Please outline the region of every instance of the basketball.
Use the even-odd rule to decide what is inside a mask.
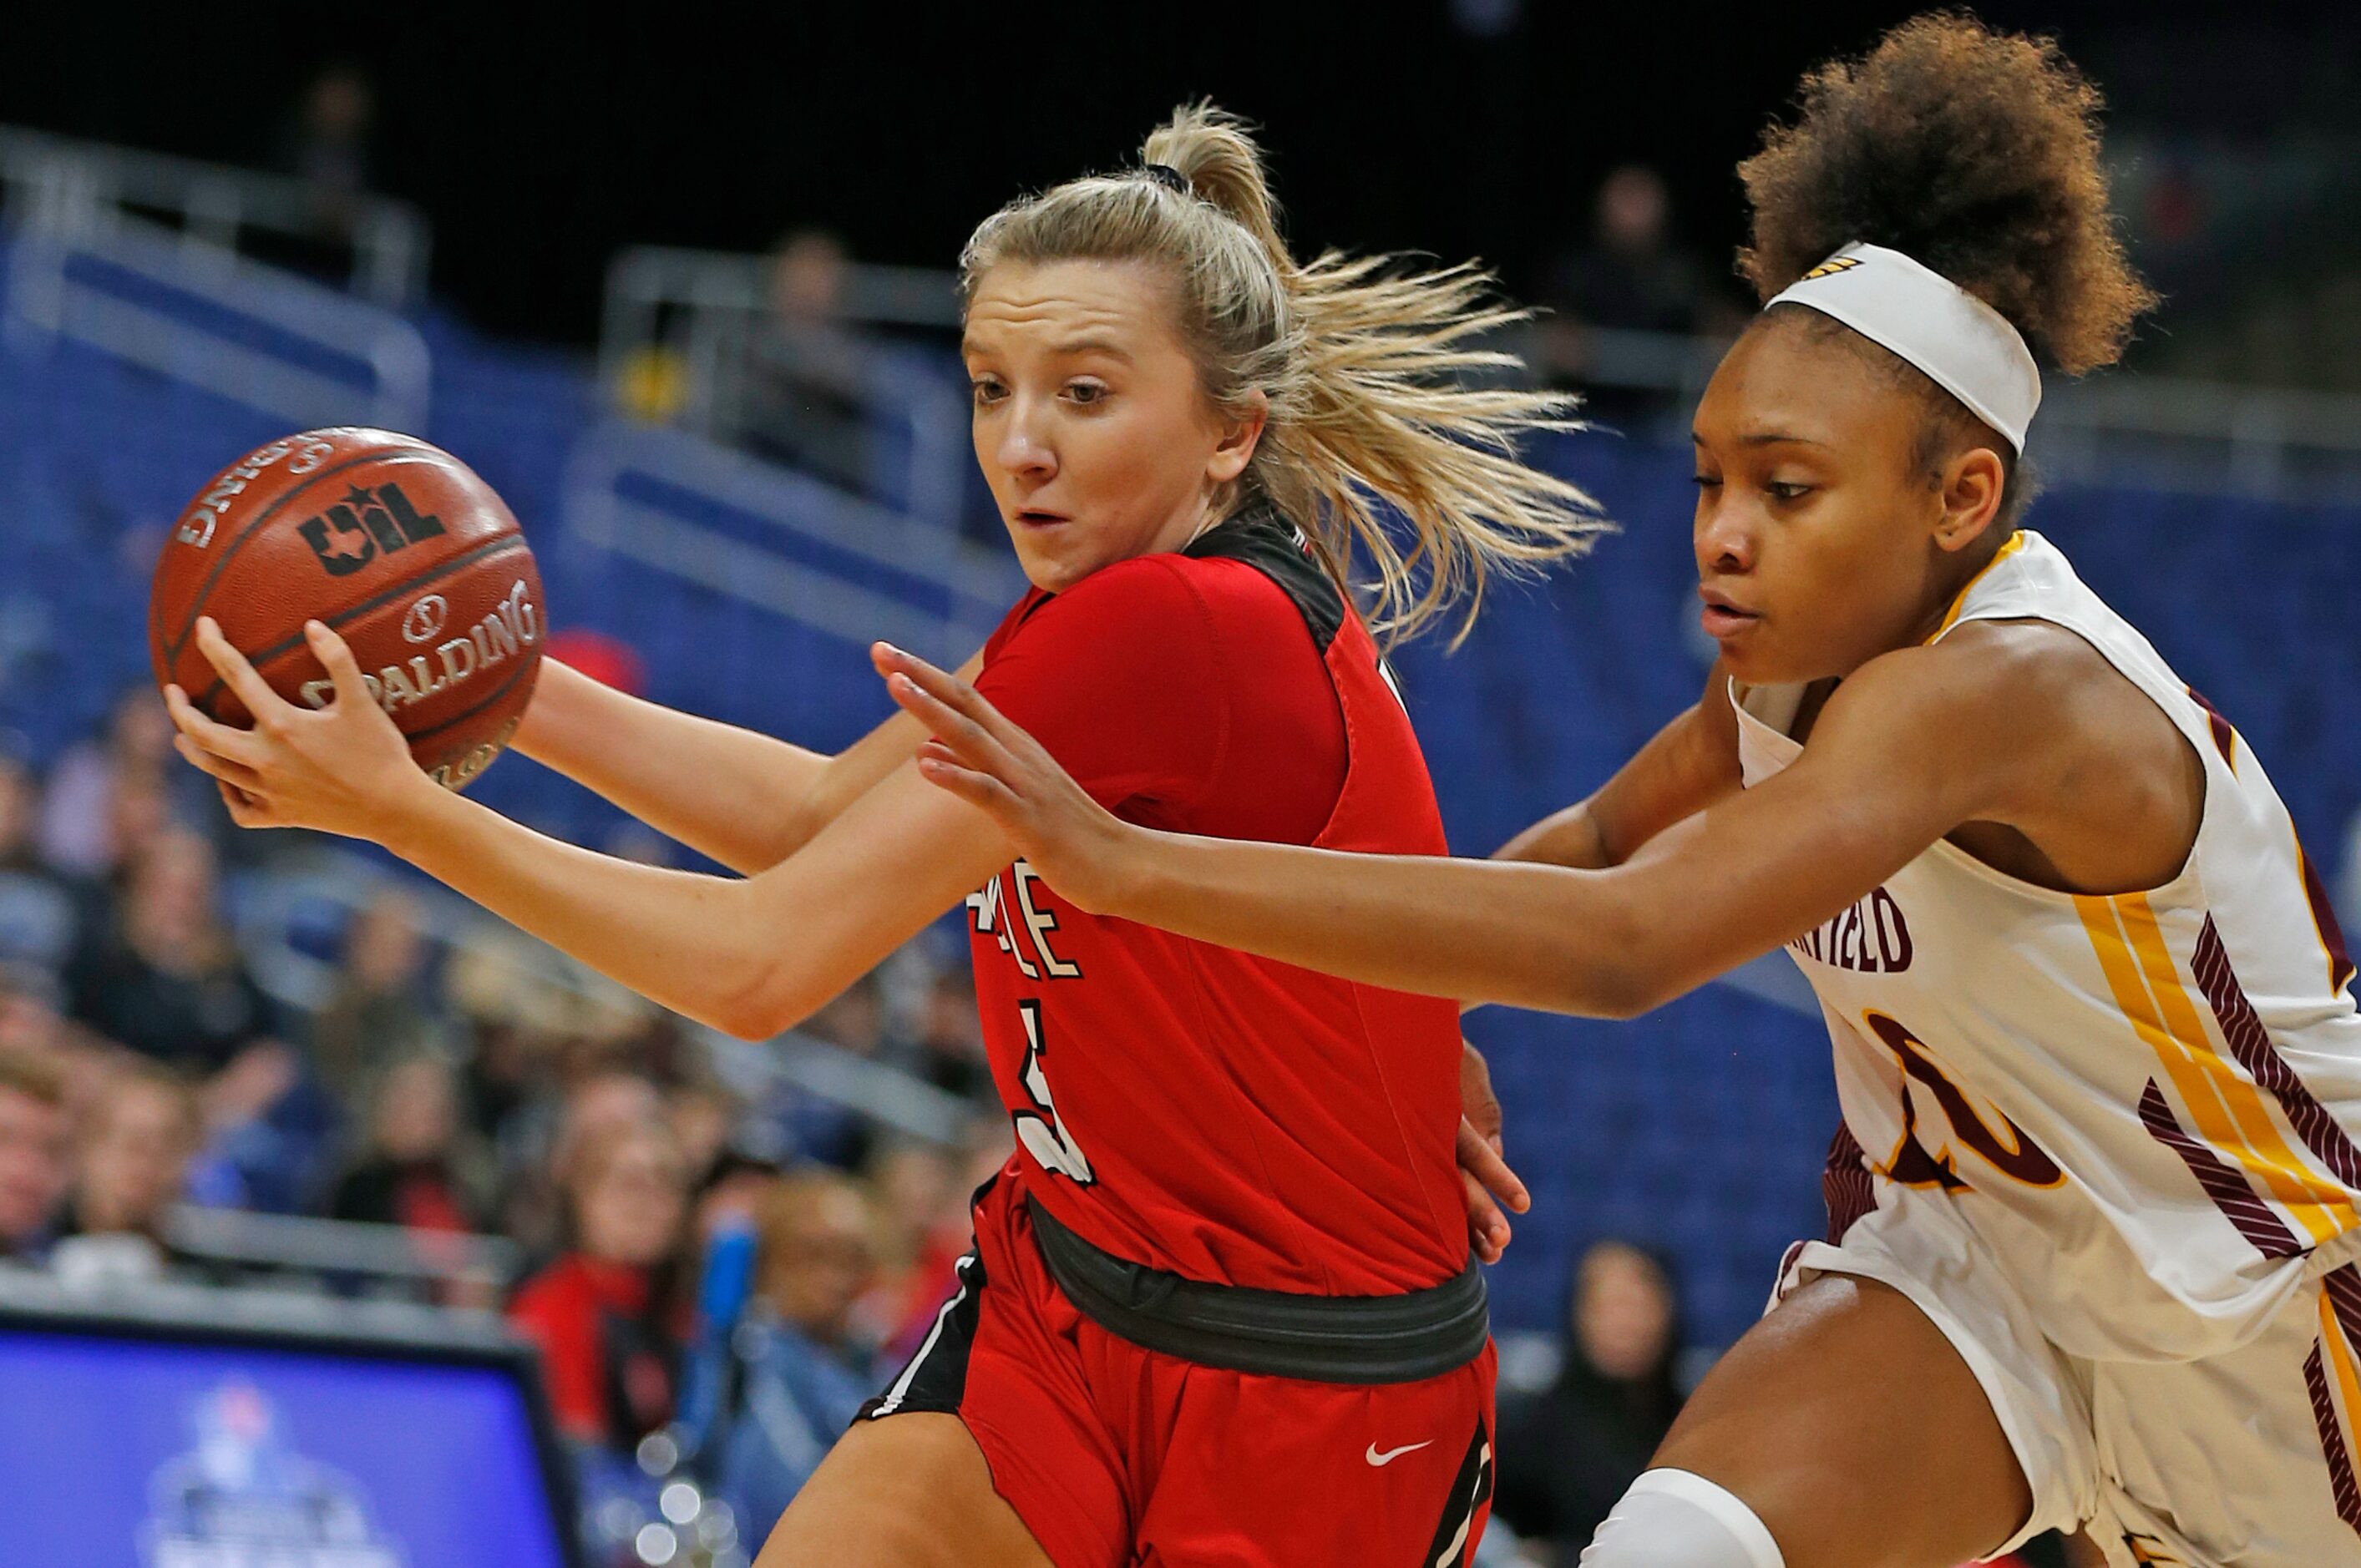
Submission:
[[[530,548],[503,500],[464,464],[427,442],[386,431],[347,427],[313,430],[269,443],[222,470],[187,503],[163,549],[151,587],[148,632],[157,684],[178,683],[203,713],[235,727],[251,722],[245,705],[224,684],[196,644],[196,621],[209,614],[275,691],[300,706],[324,707],[333,699],[331,682],[302,635],[306,620],[320,619],[349,642],[370,692],[401,729],[419,765],[445,787],[461,789],[497,756],[512,733],[533,693],[545,630],[541,583]]]

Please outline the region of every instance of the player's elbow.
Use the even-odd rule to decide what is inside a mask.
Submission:
[[[1669,1002],[1685,989],[1669,959],[1665,944],[1636,920],[1610,916],[1595,921],[1577,961],[1565,966],[1565,992],[1560,1010],[1579,1015],[1620,1021],[1638,1017]]]
[[[806,998],[795,977],[779,973],[774,966],[758,967],[751,977],[718,1003],[707,1022],[739,1039],[755,1042],[768,1041],[796,1026],[818,1008],[818,1001]]]

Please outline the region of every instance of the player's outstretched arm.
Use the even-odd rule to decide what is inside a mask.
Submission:
[[[536,691],[512,742],[515,750],[581,784],[651,827],[747,876],[785,861],[848,806],[910,758],[925,735],[920,726],[898,713],[840,754],[829,755],[614,690],[554,660],[544,660]],[[961,667],[962,677],[973,679],[981,655]]]
[[[873,653],[895,699],[933,733],[917,756],[923,776],[991,813],[1044,879],[1082,906],[1369,983],[1423,993],[1600,1016],[1628,1016],[1653,1007],[1837,916],[1958,824],[1987,816],[2006,821],[2005,795],[2042,763],[2043,715],[1987,661],[1944,647],[1891,654],[1859,670],[1828,704],[1805,758],[1760,787],[1722,799],[1613,870],[1577,871],[1539,864],[1367,855],[1163,834],[1122,822],[1090,800],[1038,746],[961,681],[883,644]]]
[[[395,725],[368,696],[349,647],[324,624],[308,622],[305,635],[335,685],[328,708],[302,710],[279,697],[207,619],[199,622],[198,645],[257,719],[252,729],[234,729],[199,714],[177,685],[166,691],[182,754],[218,780],[241,827],[302,827],[376,841],[525,930],[662,1005],[747,1038],[766,1038],[808,1015],[1011,859],[1008,841],[987,816],[928,784],[906,764],[860,795],[785,861],[749,879],[709,876],[637,864],[551,839],[436,784],[418,768]]]
[[[1742,787],[1736,721],[1730,701],[1728,668],[1718,659],[1708,674],[1701,700],[1669,722],[1592,795],[1530,826],[1493,853],[1493,860],[1531,861],[1580,870],[1601,870],[1621,864],[1659,834]]]

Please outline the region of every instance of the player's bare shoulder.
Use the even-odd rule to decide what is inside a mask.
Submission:
[[[2188,858],[2202,813],[2206,781],[2202,760],[2170,717],[2101,652],[2070,629],[2048,620],[1981,620],[1957,628],[1938,642],[1875,660],[1889,686],[1902,682],[1928,695],[1924,739],[1952,765],[1971,768],[1990,806],[1952,835],[1955,842],[2004,871],[2068,892],[2117,892],[2155,887],[2169,882]]]

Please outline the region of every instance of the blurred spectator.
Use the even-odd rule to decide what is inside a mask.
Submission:
[[[953,1150],[911,1141],[891,1143],[873,1166],[877,1246],[884,1268],[865,1309],[884,1343],[886,1360],[906,1361],[931,1326],[942,1301],[954,1286],[956,1262],[972,1245],[972,1196],[978,1186],[994,1176],[1013,1151],[1014,1142],[1006,1116],[995,1113],[977,1116],[968,1126],[962,1147]]]
[[[111,925],[72,980],[71,1003],[74,1017],[101,1035],[155,1060],[204,1076],[200,1091],[212,1139],[191,1180],[200,1201],[291,1212],[313,1203],[338,1115],[337,1108],[304,1073],[301,1057],[270,1035],[270,1006],[241,958],[220,916],[214,852],[204,839],[184,829],[169,828],[152,839],[130,867]]]
[[[400,1058],[383,1069],[368,1117],[366,1147],[336,1185],[328,1210],[338,1220],[401,1226],[419,1231],[462,1234],[484,1229],[491,1208],[489,1159],[468,1139],[461,1114],[456,1068],[439,1053],[422,1049]]]
[[[918,1070],[921,1076],[939,1088],[979,1102],[991,1102],[994,1093],[985,1050],[972,967],[963,962],[946,966],[934,976],[927,992],[920,1028]]]
[[[798,229],[785,237],[771,257],[769,313],[756,327],[748,345],[743,439],[757,453],[858,492],[866,488],[869,472],[869,376],[874,346],[848,324],[842,314],[851,258],[840,237],[826,229]]]
[[[28,768],[17,757],[0,751],[0,960],[30,965],[56,975],[66,971],[104,918],[104,899],[95,885],[69,880],[41,859],[34,843],[40,806],[38,784]]]
[[[666,1113],[661,1091],[643,1075],[601,1066],[588,1041],[566,1041],[529,1047],[522,1032],[512,1036],[492,1036],[519,1052],[545,1050],[547,1058],[572,1058],[572,1079],[555,1094],[535,1087],[500,1124],[498,1149],[502,1179],[500,1229],[537,1253],[560,1245],[566,1224],[562,1212],[573,1167],[583,1146],[610,1129],[662,1124]]]
[[[67,996],[60,981],[48,970],[27,964],[0,961],[0,1051],[25,1050],[51,1058],[66,1049],[71,1031],[62,1016]]]
[[[37,1261],[46,1255],[53,1212],[68,1184],[69,1121],[62,1076],[54,1061],[24,1049],[0,1050],[0,1259]]]
[[[353,63],[335,63],[321,71],[308,82],[281,138],[279,162],[305,183],[315,233],[321,239],[342,244],[351,239],[360,200],[371,187],[371,136],[376,115],[375,92],[368,76]]]
[[[346,932],[341,969],[334,993],[312,1022],[313,1062],[328,1088],[348,1102],[387,1061],[429,1050],[452,1051],[456,1045],[455,1022],[426,981],[429,950],[422,933],[422,910],[408,892],[389,886],[354,915]]]
[[[853,1332],[854,1309],[876,1266],[868,1201],[861,1185],[834,1172],[805,1171],[777,1180],[760,1207],[756,1297],[732,1340],[741,1375],[737,1418],[725,1432],[718,1463],[718,1481],[752,1539],[763,1539],[875,1387],[871,1346]]]
[[[1589,240],[1558,258],[1545,280],[1541,302],[1552,313],[1543,319],[1537,352],[1540,370],[1554,383],[1585,389],[1587,415],[1614,423],[1652,408],[1659,398],[1628,389],[1590,385],[1599,367],[1592,328],[1686,334],[1710,331],[1733,331],[1743,317],[1708,281],[1707,270],[1696,255],[1675,242],[1669,192],[1662,175],[1646,165],[1628,164],[1612,170],[1598,190]]]
[[[1559,1375],[1546,1390],[1521,1400],[1501,1400],[1499,1484],[1494,1508],[1519,1533],[1533,1542],[1555,1542],[1562,1562],[1571,1563],[1632,1480],[1643,1470],[1682,1406],[1673,1370],[1679,1345],[1675,1292],[1665,1266],[1648,1252],[1625,1241],[1597,1242],[1584,1253],[1575,1270],[1569,1323],[1571,1337]]]
[[[889,1039],[887,1006],[882,977],[873,970],[862,976],[807,1020],[797,1032],[868,1060],[878,1061],[901,1055]],[[808,1157],[849,1171],[867,1163],[874,1135],[867,1121],[840,1103],[807,1095],[792,1096],[784,1111],[796,1147]]]
[[[151,687],[130,687],[116,700],[104,737],[74,746],[52,768],[44,797],[38,831],[39,858],[67,875],[94,878],[115,876],[139,859],[148,842],[176,818],[214,834],[228,822],[212,779],[180,761],[171,744],[174,732],[167,711]]]
[[[104,1036],[158,1060],[187,1064],[207,1071],[218,1069],[269,1032],[268,1003],[239,956],[218,914],[214,855],[203,839],[177,828],[159,834],[131,866],[114,924],[74,981],[73,1013]]]
[[[670,1418],[689,1306],[681,1277],[689,1179],[677,1143],[661,1123],[652,1119],[625,1124],[603,1124],[573,1147],[565,1189],[567,1250],[522,1286],[509,1311],[516,1325],[539,1344],[554,1414],[563,1432],[577,1441],[626,1451]]]
[[[196,1094],[186,1080],[167,1068],[135,1058],[108,1072],[84,1108],[71,1190],[50,1258],[52,1270],[69,1282],[156,1279],[164,1274],[173,1256],[164,1233],[167,1215],[183,1195],[191,1165],[203,1139],[203,1122]]]

